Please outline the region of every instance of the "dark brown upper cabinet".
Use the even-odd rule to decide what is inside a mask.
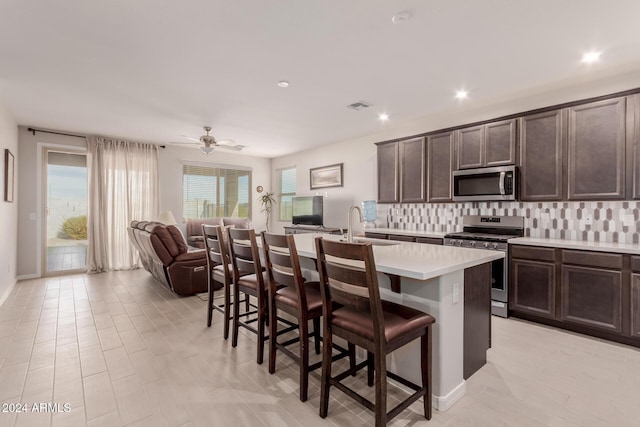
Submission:
[[[454,167],[455,149],[455,132],[452,131],[429,136],[427,139],[428,151],[428,202],[448,202],[452,200],[452,172]]]
[[[484,126],[476,126],[458,130],[457,169],[462,169],[482,167],[484,162],[484,155],[483,151],[484,139]]]
[[[566,127],[566,109],[553,111],[526,116],[519,119],[520,139],[520,200],[525,201],[536,201],[563,200],[563,162],[567,136]]]
[[[386,143],[381,143],[377,145],[377,167],[378,189],[378,202],[383,203],[396,203],[400,201],[399,192],[399,150],[397,142],[390,142]]]
[[[466,128],[458,130],[458,146],[457,169],[479,168],[477,167],[509,165],[516,163],[516,119],[509,119],[490,123],[483,125]]]
[[[401,177],[400,182],[400,202],[424,202],[426,198],[425,171],[425,157],[426,151],[425,138],[421,137],[402,141],[399,142],[400,168],[400,173]]]
[[[516,125],[517,121],[515,119],[507,120],[490,123],[485,125],[485,145],[484,150],[485,154],[484,158],[485,162],[484,166],[498,166],[516,164]]]
[[[589,200],[624,199],[625,195],[626,108],[626,98],[615,98],[576,106],[568,108],[568,200]]]
[[[628,181],[631,191],[631,197],[634,199],[640,199],[640,95],[634,95],[627,98],[627,153],[630,153],[627,165],[628,170],[632,172]]]

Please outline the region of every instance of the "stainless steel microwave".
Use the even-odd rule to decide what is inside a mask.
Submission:
[[[513,166],[492,167],[454,171],[452,176],[453,182],[453,201],[515,201],[517,188],[517,167]]]

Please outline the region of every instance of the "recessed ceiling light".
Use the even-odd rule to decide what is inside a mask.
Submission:
[[[468,91],[464,90],[460,90],[456,91],[455,97],[458,99],[466,99],[468,96]]]
[[[593,63],[599,61],[601,53],[602,52],[594,51],[590,51],[583,54],[582,61],[582,62],[587,63]]]
[[[380,121],[387,121],[389,118],[388,114],[384,113],[380,113],[378,117]]]
[[[403,23],[411,19],[412,15],[411,12],[407,11],[403,11],[396,14],[392,17],[392,23],[397,24]]]
[[[287,81],[282,80],[277,83],[277,84],[279,87],[284,88],[289,87],[290,83]]]

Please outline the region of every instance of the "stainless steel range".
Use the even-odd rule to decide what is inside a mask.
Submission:
[[[524,217],[516,216],[501,217],[497,216],[483,216],[471,215],[463,217],[463,231],[445,235],[444,245],[481,249],[503,251],[506,258],[492,262],[492,314],[503,317],[508,317],[508,283],[509,279],[508,264],[508,239],[523,236],[524,232]]]

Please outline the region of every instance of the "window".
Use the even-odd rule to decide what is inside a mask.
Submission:
[[[278,172],[279,181],[278,186],[280,191],[279,214],[279,221],[291,221],[292,217],[292,199],[296,192],[296,167],[281,169]]]
[[[235,169],[225,167],[183,164],[183,214],[184,218],[238,217],[245,218],[250,217],[251,207],[250,189],[251,183],[251,170]]]

